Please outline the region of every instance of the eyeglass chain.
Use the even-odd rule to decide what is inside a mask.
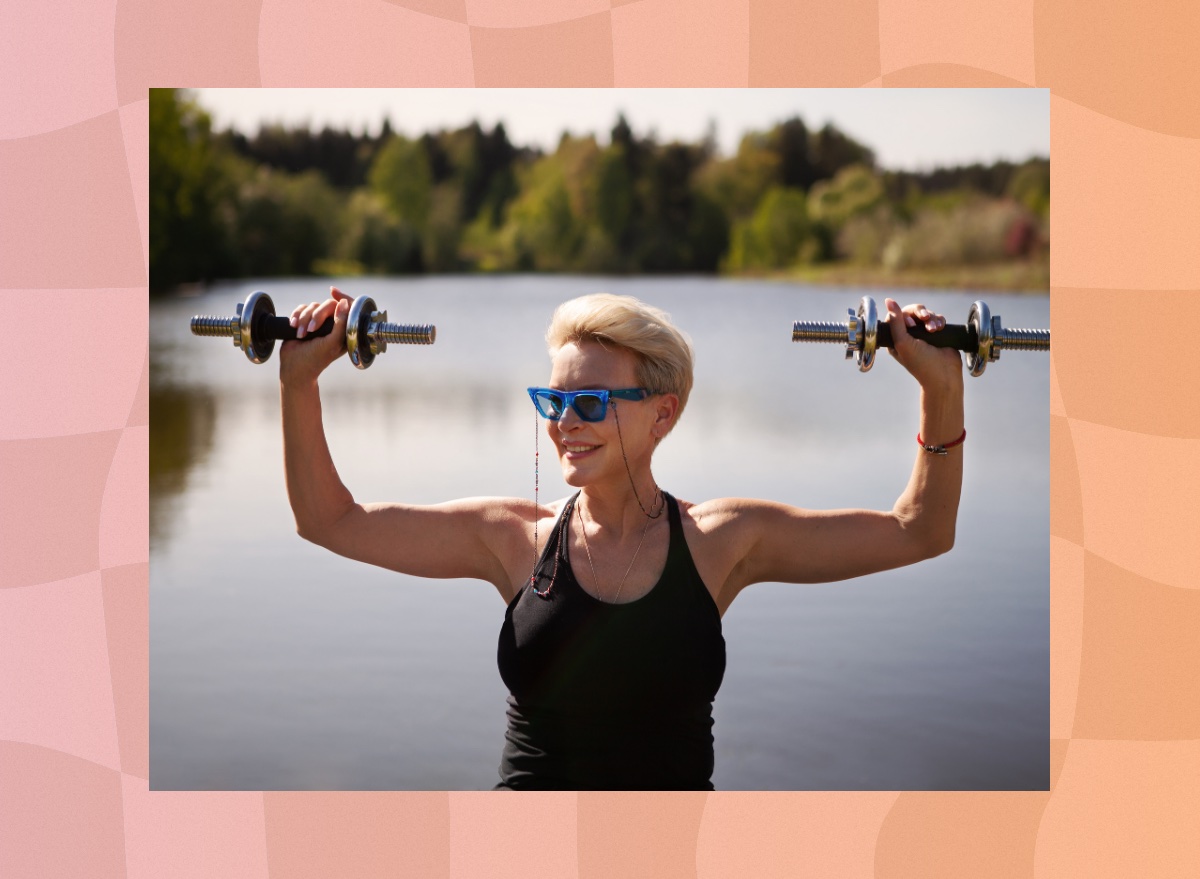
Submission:
[[[555,554],[555,562],[550,581],[544,590],[537,590],[536,583],[538,563],[540,556],[538,550],[539,495],[540,425],[536,411],[534,415],[535,435],[535,484],[534,513],[535,533],[534,540],[535,562],[529,578],[529,585],[538,597],[548,598],[557,576],[558,554]],[[662,489],[655,484],[655,499],[658,510],[654,513],[648,512],[642,504],[635,485],[624,448],[619,421],[617,401],[611,400],[617,427],[620,447],[625,468],[640,509],[648,519],[641,539],[628,568],[619,585],[614,601],[618,598],[648,531],[650,520],[659,518],[665,510],[666,504]],[[593,578],[599,586],[587,541],[586,529],[581,508],[581,529]],[[569,516],[563,518],[563,532],[560,536],[560,541],[566,537]]]

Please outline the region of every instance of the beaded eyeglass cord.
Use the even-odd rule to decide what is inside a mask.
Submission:
[[[535,526],[534,549],[535,558],[534,565],[529,578],[529,585],[538,597],[547,597],[553,584],[557,566],[557,554],[555,561],[555,569],[545,590],[538,591],[536,585],[539,557],[538,527],[540,507],[539,502],[539,466],[540,450],[539,443],[541,428],[536,410],[534,414],[535,436],[535,481],[534,504],[534,522]]]
[[[541,426],[536,410],[534,415],[535,433],[535,469],[534,522],[535,526],[534,545],[535,561],[528,583],[534,594],[541,598],[548,599],[557,576],[559,553],[555,553],[554,565],[549,582],[544,590],[537,590],[537,581],[540,556],[538,548],[539,544],[539,488],[540,438]],[[655,483],[655,494],[652,500],[652,510],[657,506],[657,512],[648,512],[640,500],[632,475],[624,448],[616,400],[610,401],[615,419],[622,456],[629,480],[640,509],[648,519],[655,519],[661,516],[666,508],[665,498],[661,489]],[[567,539],[567,530],[569,526],[569,512],[561,516],[560,528],[562,532],[559,536],[560,541]],[[569,501],[565,511],[572,505]]]

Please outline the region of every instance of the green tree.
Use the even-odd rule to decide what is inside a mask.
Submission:
[[[691,268],[690,224],[694,205],[693,191],[695,171],[702,158],[700,150],[687,144],[671,143],[656,150],[646,161],[644,172],[635,185],[636,203],[633,266],[638,271],[663,272],[683,271]]]
[[[697,172],[697,187],[720,205],[731,218],[743,220],[751,216],[769,188],[781,182],[780,156],[770,145],[766,136],[751,132],[742,138],[735,156],[729,159],[710,162]]]
[[[414,228],[396,217],[388,208],[379,194],[363,187],[353,193],[346,208],[343,232],[336,250],[337,257],[342,261],[357,265],[367,272],[386,274],[404,274],[423,269],[420,237]]]
[[[502,261],[507,268],[526,270],[566,271],[579,268],[582,248],[588,231],[587,217],[593,216],[592,189],[589,183],[594,171],[599,151],[593,137],[574,138],[564,134],[554,154],[541,157],[518,175],[519,193],[509,206],[504,227],[500,234],[505,255]]]
[[[1043,219],[1048,219],[1050,196],[1050,174],[1049,163],[1044,160],[1031,160],[1020,167],[1014,174],[1007,187],[1006,194],[1031,212]]]
[[[580,239],[576,219],[571,209],[570,199],[561,168],[553,156],[542,158],[528,173],[521,193],[510,207],[503,235],[507,244],[508,256],[506,262],[509,268],[563,271],[571,267]]]
[[[767,135],[766,142],[779,157],[780,167],[780,182],[785,186],[807,191],[820,177],[820,171],[815,166],[812,160],[810,143],[811,137],[805,124],[799,117],[794,117],[774,126]]]
[[[634,191],[633,182],[626,159],[625,148],[617,144],[602,151],[598,157],[590,182],[589,200],[594,209],[594,220],[600,232],[617,248],[623,249],[629,245],[634,211]]]
[[[426,270],[434,272],[454,271],[460,269],[459,245],[462,237],[462,210],[463,194],[461,186],[455,182],[447,182],[434,187],[431,196],[430,208],[423,236],[423,260]]]
[[[779,269],[793,265],[807,258],[804,247],[810,236],[805,194],[795,188],[773,187],[764,197],[751,219],[734,224],[728,267],[735,269]]]
[[[813,187],[808,196],[809,216],[815,220],[823,221],[836,230],[853,216],[870,211],[883,201],[884,193],[882,181],[871,169],[861,165],[851,165],[840,170],[831,180],[818,182]]]
[[[688,220],[687,238],[688,244],[687,269],[691,271],[716,272],[729,247],[730,241],[730,221],[723,208],[713,199],[701,192],[694,192],[692,200],[692,205]]]
[[[876,165],[873,151],[853,139],[830,124],[826,125],[810,137],[809,152],[810,160],[816,171],[816,179],[832,178],[842,168],[857,164],[872,168]]]
[[[314,170],[291,176],[262,166],[239,188],[238,207],[235,224],[238,254],[242,273],[250,275],[306,275],[312,273],[314,262],[328,257],[333,253],[339,230],[340,199],[322,175]]]
[[[183,282],[204,281],[233,273],[228,224],[233,190],[228,158],[214,146],[210,118],[183,89],[151,89],[149,99],[149,175],[150,287],[158,291]]]
[[[381,148],[368,175],[369,184],[382,198],[397,218],[417,229],[423,231],[431,205],[433,181],[430,159],[425,148],[418,142],[411,141],[401,136],[395,136]]]

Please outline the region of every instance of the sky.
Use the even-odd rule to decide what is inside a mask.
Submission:
[[[460,127],[475,119],[487,129],[502,120],[512,142],[552,150],[565,129],[575,135],[594,133],[604,144],[620,111],[639,137],[653,131],[660,140],[699,141],[713,124],[721,153],[732,154],[743,134],[798,115],[811,130],[829,122],[874,150],[879,166],[897,170],[926,170],[938,166],[1050,156],[1049,93],[1044,89],[197,89],[193,92],[219,128],[233,127],[251,136],[265,123],[335,127],[377,134],[386,116],[394,130],[410,136],[437,129]]]

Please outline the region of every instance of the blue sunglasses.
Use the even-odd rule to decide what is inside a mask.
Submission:
[[[542,417],[555,421],[559,420],[569,405],[584,422],[599,422],[605,419],[610,399],[619,399],[633,401],[640,401],[655,393],[645,388],[631,388],[611,390],[595,390],[561,391],[548,388],[531,387],[527,390],[537,410]]]

